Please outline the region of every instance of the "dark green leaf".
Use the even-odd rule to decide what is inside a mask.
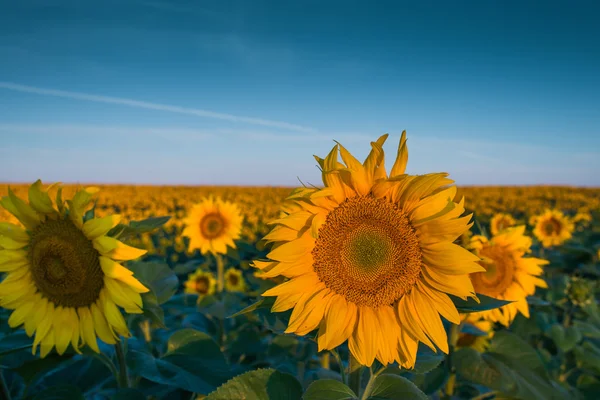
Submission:
[[[72,400],[85,400],[85,399],[81,391],[77,386],[69,385],[64,385],[60,386],[52,386],[42,391],[37,393],[33,398],[35,400],[63,400],[67,399]]]
[[[336,380],[324,379],[312,383],[305,392],[302,397],[303,400],[350,400],[357,399],[356,394],[346,385]]]
[[[262,298],[240,311],[228,317],[233,318],[242,315],[255,311],[259,309],[271,309],[275,302],[276,297],[262,297]]]
[[[121,240],[139,234],[152,231],[164,225],[172,217],[168,216],[164,216],[162,217],[152,217],[144,220],[138,221],[131,221],[129,225],[119,224],[110,230],[107,234],[107,236],[118,238]]]
[[[302,393],[302,388],[299,382],[291,375],[277,371],[273,369],[259,369],[253,371],[247,372],[232,379],[221,386],[214,392],[207,396],[205,400],[221,400],[242,399],[265,400],[300,400]]]
[[[375,380],[370,394],[368,399],[375,400],[399,400],[403,399],[410,400],[426,400],[428,399],[427,395],[420,390],[416,385],[409,380],[401,376],[392,374],[384,374],[378,376]]]
[[[423,374],[427,373],[435,368],[444,360],[445,356],[442,352],[435,353],[425,346],[420,346],[417,356],[415,364],[414,369],[410,371],[417,374]]]
[[[529,305],[538,306],[547,306],[551,305],[551,303],[541,299],[541,298],[533,296],[528,296],[527,298],[527,302]]]
[[[147,397],[141,392],[138,390],[130,388],[120,388],[111,398],[111,400],[146,400]]]
[[[157,325],[165,330],[167,328],[164,322],[164,312],[162,308],[158,303],[156,297],[153,292],[141,293],[143,305],[143,312],[144,316]]]
[[[578,328],[582,335],[586,337],[596,339],[600,339],[600,329],[594,325],[583,321],[577,320],[575,321],[574,322],[574,326]]]
[[[484,311],[493,309],[501,307],[512,302],[513,301],[509,301],[497,299],[478,293],[477,296],[480,302],[478,304],[473,298],[469,297],[466,301],[458,297],[449,294],[449,296],[453,302],[457,309],[459,313],[470,313]]]
[[[154,293],[159,304],[163,304],[173,296],[177,290],[179,282],[177,277],[172,270],[167,264],[155,262],[135,262],[127,264],[129,269],[134,272],[136,278],[139,280]]]
[[[130,351],[129,357],[133,370],[143,377],[154,382],[175,387],[195,393],[207,394],[231,377],[230,369],[218,346],[211,337],[204,333],[191,329],[183,329],[170,336],[168,343],[168,351],[162,358],[158,359],[146,352],[135,349]]]

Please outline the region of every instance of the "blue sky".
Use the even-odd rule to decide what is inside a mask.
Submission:
[[[559,184],[600,186],[600,26],[596,18],[600,10],[597,2],[445,1],[402,2],[380,1],[173,1],[151,0],[92,1],[0,0],[0,181],[34,181],[151,183],[168,184],[298,185],[298,180],[318,184],[320,175],[312,155],[326,155],[337,139],[361,159],[368,153],[370,141],[389,131],[387,166],[391,166],[401,131],[408,130],[409,173],[449,172],[459,185],[486,184]]]

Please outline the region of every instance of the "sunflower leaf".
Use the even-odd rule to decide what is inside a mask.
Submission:
[[[129,225],[123,224],[119,224],[112,228],[107,234],[107,236],[122,239],[120,240],[139,234],[150,232],[161,227],[169,221],[171,217],[169,216],[164,216],[160,217],[153,217],[138,221],[131,221]]]
[[[59,386],[52,386],[42,391],[37,393],[31,400],[58,400],[69,399],[76,400],[80,399],[83,400],[85,399],[82,392],[77,386],[71,385],[63,385]]]
[[[401,376],[393,374],[384,374],[378,376],[375,380],[368,398],[370,400],[393,400],[397,399],[416,400],[427,400],[428,396],[424,393],[411,381]]]
[[[260,369],[247,372],[230,380],[206,397],[206,400],[250,399],[263,400],[300,400],[302,396],[302,387],[295,377],[289,374],[280,372],[274,369]]]
[[[263,308],[267,308],[270,310],[274,303],[275,303],[276,297],[262,297],[262,298],[238,312],[229,316],[228,318],[234,318],[238,316],[246,314]]]
[[[473,298],[469,298],[465,301],[456,296],[450,295],[449,296],[453,302],[457,309],[459,313],[468,313],[479,312],[493,309],[501,307],[508,304],[512,303],[512,301],[503,300],[497,299],[481,294],[476,294],[479,300],[478,304]]]
[[[336,380],[328,379],[324,379],[313,382],[304,393],[302,397],[303,400],[352,400],[357,399],[357,397],[350,387]]]

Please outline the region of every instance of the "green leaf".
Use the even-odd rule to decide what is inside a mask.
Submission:
[[[541,299],[541,298],[533,296],[528,296],[526,300],[529,305],[538,306],[549,306],[552,304],[549,302]]]
[[[167,264],[156,262],[135,262],[128,264],[128,268],[134,272],[136,278],[139,280],[155,294],[158,304],[162,304],[169,300],[176,292],[178,287],[179,281],[172,269]]]
[[[129,388],[120,388],[111,398],[111,400],[146,400],[147,397],[140,391],[135,389]]]
[[[509,301],[497,299],[478,293],[477,296],[480,302],[478,304],[473,298],[469,297],[466,301],[458,297],[449,294],[449,296],[453,302],[457,309],[459,313],[470,313],[484,311],[493,309],[501,307],[507,304],[513,303]]]
[[[161,328],[165,329],[167,328],[164,322],[164,311],[158,303],[157,299],[153,292],[141,293],[143,305],[143,309],[142,309],[144,316],[157,325]]]
[[[39,392],[33,397],[33,400],[62,400],[66,399],[73,400],[85,400],[85,399],[81,391],[77,386],[69,385],[62,385],[60,386],[53,386]]]
[[[326,379],[322,380],[316,381],[309,386],[302,397],[303,400],[352,400],[357,399],[356,394],[346,385],[336,380]]]
[[[38,358],[24,364],[14,369],[23,379],[26,385],[29,385],[45,373],[59,366],[69,358],[64,356],[60,356],[56,353],[52,353],[43,358]]]
[[[567,352],[571,350],[582,338],[581,333],[576,326],[571,326],[566,328],[559,324],[552,325],[547,333],[548,336],[552,338],[555,343],[562,351]]]
[[[428,348],[424,346],[420,346],[417,356],[415,364],[414,369],[409,371],[418,374],[424,374],[429,372],[434,369],[445,359],[445,355],[441,353],[434,353]]]
[[[522,365],[549,379],[549,376],[542,360],[534,348],[528,343],[516,335],[507,331],[496,331],[490,345],[488,352],[501,354],[517,360]]]
[[[299,382],[292,375],[272,369],[260,369],[247,372],[232,379],[221,386],[214,392],[208,395],[205,400],[220,400],[241,399],[264,400],[300,400],[302,395],[302,388]]]
[[[207,394],[231,377],[230,368],[218,346],[211,337],[204,333],[193,329],[184,329],[174,333],[169,339],[167,353],[161,358],[157,359],[150,354],[141,350],[131,349],[128,354],[133,370],[146,379],[160,384],[172,386],[195,393]]]
[[[106,235],[112,237],[119,238],[120,240],[143,233],[150,232],[162,226],[170,220],[171,216],[164,216],[162,217],[152,217],[144,220],[138,221],[131,221],[129,225],[119,224],[110,230]]]
[[[384,374],[378,376],[375,380],[368,399],[373,400],[399,400],[403,399],[410,400],[426,400],[428,399],[427,395],[420,390],[413,382],[401,376],[392,374]]]
[[[595,339],[600,339],[600,329],[594,325],[583,321],[577,320],[575,321],[574,322],[574,326],[578,328],[581,334],[585,337]]]

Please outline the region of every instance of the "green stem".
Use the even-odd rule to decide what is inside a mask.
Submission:
[[[378,374],[374,374],[371,368],[369,368],[370,374],[369,379],[365,388],[365,390],[361,398],[361,399],[366,400],[369,396],[372,390],[375,380],[375,379]]]
[[[362,364],[353,356],[351,352],[349,354],[349,370],[348,374],[349,378],[349,387],[353,390],[357,397],[360,396],[361,382]]]
[[[321,367],[325,369],[330,369],[330,353],[328,352],[323,352],[325,353],[321,354],[320,361]]]
[[[338,352],[334,349],[330,350],[330,351],[333,355],[339,367],[341,377],[343,384],[347,384],[345,369],[341,358]]]
[[[217,291],[221,294],[224,290],[224,263],[222,258],[219,254],[215,254],[216,261],[217,265]]]
[[[11,400],[11,396],[5,380],[4,378],[4,374],[2,369],[0,369],[0,394],[2,399],[5,400]]]
[[[129,381],[127,372],[127,368],[125,358],[122,341],[120,340],[114,345],[116,352],[117,358],[119,365],[119,387],[124,388],[129,388]]]
[[[462,325],[462,323],[458,325],[452,325],[451,328],[449,342],[449,348],[450,350],[448,359],[450,362],[450,375],[445,387],[444,392],[445,398],[450,399],[454,393],[456,377],[456,375],[454,368],[451,363],[451,355],[455,350],[459,337]]]

